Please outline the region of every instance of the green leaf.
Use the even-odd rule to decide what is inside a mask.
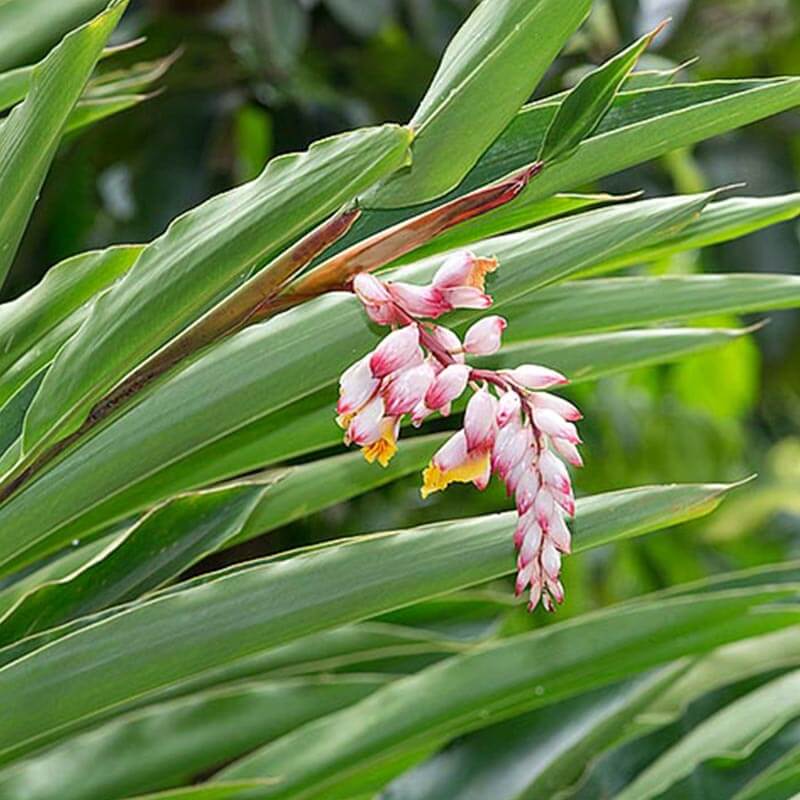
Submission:
[[[657,244],[596,266],[592,271],[604,272],[636,264],[659,260],[677,253],[706,247],[735,239],[774,224],[795,219],[800,215],[800,193],[764,198],[739,197],[710,204],[699,218],[671,237],[666,238]]]
[[[0,696],[11,699],[4,710],[5,725],[0,729],[0,758],[5,762],[37,748],[126,704],[247,656],[347,622],[356,621],[410,603],[507,574],[515,568],[511,539],[513,512],[345,541],[286,560],[246,565],[212,579],[208,577],[98,621],[0,668]],[[629,490],[580,500],[574,530],[577,551],[709,513],[719,502],[727,487],[692,485]],[[59,704],[34,702],[45,691],[61,698]],[[103,659],[86,660],[86,652],[103,652]]]
[[[0,566],[27,563],[69,541],[53,532],[112,496],[202,446],[332,384],[349,364],[373,347],[379,337],[352,296],[329,295],[227,338],[160,384],[0,507]],[[573,273],[598,260],[654,240],[693,218],[711,198],[708,194],[675,199],[662,199],[595,211],[525,232],[482,242],[475,251],[497,256],[503,265],[493,278],[492,293],[499,305]],[[115,291],[101,300],[78,336],[72,338],[51,367],[27,415],[30,422],[37,403],[64,406],[69,392],[60,378],[74,352],[87,376],[97,375],[101,369],[92,358],[115,343],[104,334],[104,348],[89,336],[96,322],[107,317],[107,309],[97,311],[105,298],[129,296],[122,286],[134,279],[147,250]],[[415,281],[427,280],[440,262],[434,258],[397,273]],[[57,492],[58,503],[42,501],[52,492]],[[4,520],[14,518],[13,535]],[[475,311],[458,319],[475,318]],[[141,341],[147,332],[136,332]]]
[[[576,381],[585,381],[631,369],[680,359],[685,356],[735,341],[749,331],[736,329],[666,328],[548,339],[532,343],[521,343],[503,350],[495,356],[475,360],[476,364],[491,365],[498,368],[510,368],[528,362],[544,364],[563,372]]]
[[[139,246],[120,246],[82,254],[68,259],[51,268],[37,286],[15,300],[0,306],[0,406],[4,403],[44,366],[52,360],[58,350],[77,330],[88,316],[93,301],[130,269],[143,249]]]
[[[68,31],[86,22],[106,8],[109,0],[60,0],[55,5],[49,0],[5,0],[0,6],[0,71],[37,60]]]
[[[443,797],[457,797],[461,800],[478,800],[485,797],[494,800],[517,800],[555,797],[574,782],[593,758],[613,746],[626,726],[658,693],[672,684],[685,668],[683,661],[628,682],[583,694],[485,728],[450,745],[446,750],[395,781],[388,790],[393,800],[438,800]]]
[[[173,221],[166,233],[145,248],[134,266],[114,290],[98,300],[78,335],[61,350],[29,412],[24,432],[23,452],[71,432],[84,420],[93,404],[123,376],[198,317],[226,292],[319,220],[331,213],[381,176],[391,172],[405,157],[409,136],[407,129],[389,125],[345,134],[316,142],[306,153],[281,156],[271,161],[259,178],[211,200]]]
[[[547,165],[572,153],[577,146],[594,132],[611,107],[615,97],[644,52],[661,29],[659,28],[643,37],[600,67],[583,77],[564,99],[547,130],[538,158]]]
[[[479,5],[449,44],[433,81],[410,123],[416,133],[412,149],[413,161],[409,168],[386,181],[364,200],[367,207],[390,207],[414,205],[433,199],[455,187],[506,126],[533,91],[564,44],[588,14],[591,0],[575,0],[567,5],[555,0],[493,0]],[[491,105],[485,101],[491,95]],[[531,149],[528,162],[533,160]]]
[[[0,285],[4,281],[13,260],[50,165],[69,118],[108,39],[127,5],[127,0],[111,0],[106,11],[87,24],[70,33],[34,70],[26,99],[12,110],[0,127],[0,193],[6,200],[0,219]],[[12,13],[18,2],[0,5],[0,30],[4,30],[2,15]]]
[[[800,671],[793,671],[770,682],[728,705],[701,723],[640,773],[623,791],[616,795],[615,800],[646,800],[659,796],[672,785],[688,775],[704,761],[717,757],[740,760],[745,758],[789,721],[800,715]]]
[[[274,478],[259,483],[244,483],[180,497],[153,511],[132,527],[124,537],[116,537],[108,551],[70,576],[39,587],[25,596],[5,615],[0,618],[0,647],[36,632],[117,604],[132,600],[172,579],[194,563],[238,534],[268,490]]]
[[[410,750],[433,746],[468,731],[512,715],[586,691],[651,667],[755,632],[783,627],[797,620],[797,611],[764,613],[764,605],[793,593],[792,589],[715,594],[670,601],[647,602],[606,610],[521,636],[453,658],[376,691],[370,698],[302,727],[217,774],[223,781],[268,776],[283,779],[262,793],[262,797],[327,798],[347,797],[370,771]]]
[[[638,278],[592,279],[565,283],[543,289],[532,298],[510,304],[503,309],[509,323],[504,338],[508,344],[532,338],[612,330],[632,326],[688,320],[723,313],[743,313],[800,306],[800,277],[791,275],[747,274],[725,275],[666,276],[658,278]]]
[[[573,155],[537,176],[520,196],[531,202],[580,186],[604,176],[657,157],[672,150],[690,145],[794,107],[800,103],[800,78],[773,78],[762,80],[736,81],[714,81],[619,93],[611,110],[593,135],[581,143]],[[530,162],[532,152],[537,152],[560,103],[544,100],[525,107],[467,177],[458,192],[463,192],[507,174]]]
[[[388,679],[375,676],[326,677],[247,683],[152,706],[117,718],[104,725],[70,739],[43,754],[0,771],[0,795],[6,800],[50,800],[57,796],[61,800],[106,800],[189,783],[200,773],[240,756],[314,719],[358,701],[386,683]]]
[[[736,794],[734,800],[784,800],[788,798],[795,798],[800,789],[800,748],[795,748],[747,784],[740,792]]]

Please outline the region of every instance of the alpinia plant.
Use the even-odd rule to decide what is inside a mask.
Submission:
[[[731,322],[711,327],[707,319],[800,306],[800,278],[775,274],[609,276],[614,271],[730,240],[800,215],[800,195],[721,198],[717,192],[649,198],[575,193],[604,177],[799,105],[800,78],[680,82],[675,71],[633,71],[660,27],[589,72],[569,91],[528,102],[544,74],[589,13],[592,0],[482,0],[455,36],[412,120],[345,132],[271,160],[257,177],[186,212],[153,241],[82,253],[52,267],[38,286],[0,306],[0,796],[4,800],[120,800],[124,798],[333,798],[572,797],[587,792],[641,800],[683,790],[684,781],[738,763],[715,796],[759,800],[800,791],[796,731],[800,638],[796,602],[800,565],[792,562],[683,585],[581,616],[569,600],[553,625],[521,612],[511,592],[510,574],[531,608],[581,596],[581,552],[693,520],[712,511],[733,486],[712,483],[636,487],[589,496],[573,488],[566,464],[581,466],[572,385],[726,346],[751,332]],[[160,77],[172,58],[116,72],[108,40],[126,9],[126,0],[5,0],[0,3],[0,194],[0,278],[10,271],[43,182],[65,136],[147,98],[142,89]],[[513,496],[514,510],[341,539],[333,521],[315,546],[242,562],[238,545],[420,471],[428,508],[442,517],[439,491],[458,481],[484,488],[495,474]],[[715,711],[700,724],[669,725],[695,700],[712,697]],[[223,552],[227,568],[211,569],[205,557]],[[403,433],[438,417],[434,433]],[[604,475],[589,449],[585,474]],[[561,555],[573,551],[572,570],[561,571]],[[364,454],[341,449],[341,434]]]
[[[463,343],[453,331],[441,325],[421,323],[420,319],[435,319],[458,308],[485,309],[493,303],[485,288],[485,275],[496,270],[498,262],[463,251],[446,258],[428,286],[417,286],[399,281],[383,282],[367,273],[356,274],[352,287],[373,322],[395,328],[374,350],[351,366],[341,377],[337,420],[345,432],[344,443],[360,445],[367,461],[387,466],[396,452],[400,423],[408,414],[417,428],[435,411],[446,417],[469,384],[474,392],[465,409],[464,426],[441,446],[424,472],[423,498],[455,482],[472,483],[481,491],[487,487],[494,471],[505,483],[509,496],[514,496],[518,519],[513,541],[518,550],[516,594],[530,587],[528,608],[532,611],[542,599],[546,608],[553,611],[553,601],[563,603],[564,591],[560,581],[561,553],[570,553],[570,535],[563,514],[574,515],[575,503],[570,477],[560,458],[580,467],[583,463],[576,446],[580,441],[574,422],[582,416],[572,403],[542,390],[569,382],[555,370],[527,363],[509,370],[472,369],[466,362],[467,355],[492,355],[499,350],[507,321],[500,316],[487,316],[474,323],[466,332]]]

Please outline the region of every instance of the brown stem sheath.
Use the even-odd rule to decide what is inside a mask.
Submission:
[[[540,161],[521,170],[493,186],[482,188],[394,226],[348,248],[327,261],[296,282],[277,298],[273,309],[283,309],[328,292],[345,289],[352,278],[358,273],[377,269],[412,251],[455,225],[498,208],[516,198],[543,166]]]

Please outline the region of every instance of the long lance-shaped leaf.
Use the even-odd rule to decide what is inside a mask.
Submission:
[[[204,556],[221,546],[239,533],[276,478],[268,477],[258,483],[245,483],[178,498],[164,507],[155,510],[133,526],[125,538],[116,537],[108,552],[102,554],[74,575],[40,587],[20,600],[0,621],[0,647],[38,631],[128,600],[132,600],[170,580]]]
[[[660,156],[676,148],[690,145],[797,106],[800,102],[800,78],[772,78],[761,80],[716,81],[679,85],[620,93],[595,133],[581,144],[570,158],[552,166],[514,200],[513,206],[530,207],[559,193],[574,190],[602,177]],[[444,199],[454,197],[507,175],[530,163],[541,146],[547,129],[564,98],[548,98],[524,107],[457,189]],[[339,245],[343,249],[372,234],[420,212],[419,208],[410,209],[372,210],[365,213],[350,235]]]
[[[368,779],[370,770],[385,772],[406,752],[438,744],[474,728],[611,682],[651,667],[759,631],[785,627],[797,618],[798,611],[764,613],[764,604],[792,595],[792,589],[770,589],[686,597],[667,602],[647,602],[593,614],[453,658],[377,691],[364,701],[301,728],[217,774],[222,781],[269,776],[282,778],[279,784],[266,790],[261,797],[327,798],[346,797]]]
[[[656,245],[592,267],[589,273],[601,273],[627,266],[654,260],[691,249],[698,249],[737,238],[777,223],[794,219],[800,214],[800,194],[791,194],[764,198],[740,197],[709,204],[702,217],[679,232]],[[631,198],[625,196],[582,195],[557,195],[548,199],[532,201],[520,196],[513,202],[456,228],[400,259],[396,263],[410,263],[422,256],[445,251],[453,247],[469,245],[483,237],[525,227],[540,221],[539,215],[555,215],[569,210],[567,204],[587,201],[593,197],[599,202],[621,202]]]
[[[54,464],[0,508],[0,563],[27,562],[58,545],[56,539],[47,540],[54,525],[62,526],[100,500],[209,443],[335,381],[346,366],[376,343],[378,337],[353,298],[338,294],[319,299],[224,340],[167,380]],[[504,266],[497,273],[491,290],[499,305],[576,271],[599,259],[654,240],[696,216],[710,199],[708,194],[675,199],[646,201],[624,208],[604,209],[548,225],[533,231],[486,241],[476,250],[497,256]],[[397,273],[416,281],[427,280],[439,263],[437,258]],[[58,491],[58,504],[42,502],[40,492]],[[48,396],[44,390],[57,369],[53,364],[36,398]],[[110,448],[109,440],[123,443],[124,451],[137,454],[135,458],[122,457],[119,443]],[[80,468],[91,472],[90,485],[78,477]],[[114,460],[111,469],[101,465],[106,458]],[[14,532],[4,523],[12,515]],[[60,355],[78,340],[73,338]],[[135,266],[124,280],[134,275]]]
[[[62,0],[54,5],[48,0],[6,0],[0,7],[0,69],[4,70],[30,62],[42,55],[68,31],[86,22],[105,8],[109,0]]]
[[[554,797],[573,783],[591,760],[614,745],[629,722],[662,690],[669,687],[686,668],[685,660],[628,682],[587,693],[485,728],[450,745],[446,750],[395,781],[387,790],[394,800],[435,800],[448,796],[471,800],[490,797],[494,800],[517,800]]]
[[[800,78],[773,78],[762,80],[738,81],[715,81],[620,93],[609,112],[594,134],[580,144],[572,156],[546,170],[523,194],[526,200],[547,197],[558,191],[565,191],[641,162],[649,160],[677,148],[695,143],[794,107],[800,104]],[[561,103],[541,101],[524,108],[465,180],[460,190],[466,190],[502,176],[529,162],[531,151],[536,152]]]
[[[704,761],[716,757],[744,759],[761,743],[773,735],[789,721],[800,715],[800,671],[793,671],[764,685],[725,707],[704,721],[646,768],[622,791],[616,795],[616,800],[647,800],[660,795],[671,786],[688,775]]]
[[[59,348],[72,336],[89,314],[92,302],[129,270],[141,252],[141,246],[122,246],[79,255],[61,262],[51,269],[37,286],[15,300],[0,306],[0,406],[37,372],[52,359]]]
[[[707,247],[741,237],[770,225],[800,217],[800,193],[786,195],[763,198],[739,197],[710,204],[703,216],[675,235],[655,245],[596,266],[591,271],[609,271],[623,267],[657,260],[680,252]]]
[[[366,537],[283,561],[253,564],[182,590],[174,590],[79,630],[0,669],[0,695],[8,699],[0,735],[0,749],[4,761],[18,757],[117,707],[273,646],[465,586],[484,582],[514,570],[510,539],[513,514],[502,514],[480,519],[451,522],[404,532]],[[625,491],[579,501],[575,532],[576,549],[583,549],[699,516],[712,510],[727,488],[723,486],[676,486]],[[62,699],[58,704],[35,703],[44,687]],[[86,660],[86,652],[104,652],[103,660]]]
[[[71,739],[41,755],[0,771],[0,795],[6,800],[46,800],[57,796],[62,800],[107,800],[188,783],[198,774],[238,757],[316,718],[356,702],[387,683],[389,679],[378,676],[326,677],[252,683],[204,693],[158,705],[115,719],[103,726]]]
[[[107,40],[127,5],[127,0],[111,0],[106,11],[87,24],[70,33],[35,69],[26,99],[11,111],[0,127],[0,193],[5,200],[0,221],[0,285],[4,281],[15,255],[69,117],[83,90]]]
[[[613,104],[614,98],[644,52],[667,23],[663,24],[644,36],[602,66],[583,77],[564,99],[547,130],[537,159],[547,164],[571,154],[578,145],[595,131]]]
[[[275,255],[280,249],[380,177],[394,170],[405,158],[410,135],[406,129],[389,125],[349,133],[316,142],[306,153],[281,156],[270,162],[258,179],[211,200],[177,219],[161,237],[148,246],[114,291],[100,298],[80,331],[59,354],[29,412],[24,435],[24,452],[58,436],[66,436],[82,423],[95,402],[124,375],[206,311],[225,292]]]
[[[507,125],[533,91],[564,44],[588,14],[591,0],[575,0],[566,6],[558,0],[496,0],[480,3],[450,43],[432,83],[410,123],[416,134],[413,150],[413,162],[409,168],[384,182],[365,201],[372,206],[408,206],[430,200],[453,189]]]
[[[667,276],[656,278],[639,278],[591,279],[567,283],[545,288],[530,300],[507,306],[503,312],[509,323],[504,339],[509,343],[534,337],[559,336],[683,320],[726,313],[743,313],[800,307],[800,277],[791,275],[732,274],[727,275]]]
[[[584,336],[556,338],[509,347],[490,358],[475,360],[476,364],[491,364],[501,368],[512,368],[517,365],[530,362],[546,364],[573,376],[575,380],[589,380],[626,370],[671,361],[734,341],[749,331],[736,329],[669,328],[665,329],[639,330]]]
[[[647,733],[672,722],[683,714],[689,703],[709,692],[752,676],[800,664],[800,634],[792,628],[726,645],[689,663],[679,663],[647,678],[644,687],[628,684],[554,705],[483,730],[448,748],[444,754],[397,781],[391,789],[396,800],[421,800],[446,795],[442,787],[460,787],[466,798],[490,797],[523,800],[555,796],[572,785],[595,757],[624,740]]]

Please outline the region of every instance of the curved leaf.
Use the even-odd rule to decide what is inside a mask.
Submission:
[[[119,707],[249,655],[343,623],[359,620],[412,602],[503,575],[514,569],[511,540],[513,513],[423,527],[411,531],[362,537],[281,561],[251,564],[171,591],[88,625],[0,668],[0,695],[8,699],[0,732],[0,758],[5,763]],[[578,550],[645,532],[710,512],[726,490],[724,486],[676,486],[626,491],[579,500],[574,542]],[[44,689],[59,696],[59,703],[36,703]],[[101,653],[104,657],[87,659],[86,653]]]

